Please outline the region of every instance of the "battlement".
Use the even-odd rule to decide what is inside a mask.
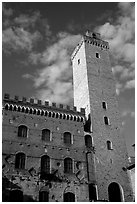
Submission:
[[[80,122],[83,122],[85,119],[85,109],[83,108],[80,109],[80,111],[77,111],[77,109],[74,105],[73,107],[67,105],[52,103],[50,105],[49,101],[46,101],[44,102],[40,100],[37,100],[33,98],[28,99],[25,97],[19,98],[19,96],[15,96],[14,98],[10,97],[10,95],[6,93],[3,100],[5,109],[13,111],[15,111],[33,114],[39,115],[52,117],[65,119],[70,120],[68,119]]]
[[[83,35],[81,42],[78,44],[72,54],[71,59],[72,61],[83,43],[84,42],[86,42],[94,46],[96,46],[100,47],[100,48],[105,50],[109,49],[109,43],[105,41],[102,40],[100,34],[98,33],[87,31],[85,35]]]

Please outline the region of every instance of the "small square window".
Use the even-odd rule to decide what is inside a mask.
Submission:
[[[100,58],[100,54],[98,53],[96,53],[96,58]]]
[[[107,110],[105,109],[107,109],[107,105],[106,102],[102,102],[102,105],[103,109]]]
[[[80,64],[80,59],[78,59],[78,64]]]

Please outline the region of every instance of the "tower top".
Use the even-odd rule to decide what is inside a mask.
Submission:
[[[107,50],[109,49],[109,45],[108,42],[105,41],[101,39],[101,35],[100,34],[95,32],[87,31],[82,37],[82,39],[78,45],[76,47],[72,54],[71,59],[72,61],[83,43],[84,42],[85,42],[91,45],[96,46],[103,50]]]
[[[91,37],[95,39],[100,39],[101,41],[101,37],[100,33],[92,32],[88,30],[86,33],[86,36]]]

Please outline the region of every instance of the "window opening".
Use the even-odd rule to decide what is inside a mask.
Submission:
[[[107,110],[105,109],[107,109],[107,105],[106,102],[102,102],[102,105],[103,109]]]
[[[65,132],[64,135],[64,143],[68,145],[72,144],[72,142],[71,133],[69,132]]]
[[[49,192],[45,191],[40,191],[39,194],[39,202],[49,202]]]
[[[50,130],[48,129],[43,129],[42,132],[42,140],[45,141],[50,141]]]
[[[107,148],[108,150],[112,150],[113,149],[112,144],[112,142],[111,141],[107,141]]]
[[[50,157],[46,155],[45,155],[41,157],[41,172],[43,173],[45,173],[49,174],[50,172]]]
[[[64,202],[75,202],[75,194],[71,193],[72,192],[68,192],[64,194]]]
[[[98,53],[96,53],[96,58],[100,58],[100,54]]]
[[[15,159],[15,168],[21,169],[25,169],[25,154],[23,153],[17,153]]]
[[[65,158],[64,161],[64,172],[67,173],[73,173],[73,162],[71,158]]]
[[[22,125],[18,127],[18,137],[25,137],[23,138],[27,137],[27,132],[28,128],[24,125]]]
[[[86,147],[92,147],[93,146],[92,142],[93,144],[92,140],[92,137],[89,135],[85,135],[85,143]]]
[[[107,125],[109,125],[109,121],[108,117],[105,116],[104,119],[104,123]]]

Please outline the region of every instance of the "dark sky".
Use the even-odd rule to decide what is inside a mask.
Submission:
[[[134,45],[134,4],[126,3],[84,2],[79,3],[77,2],[70,3],[54,2],[26,2],[7,2],[3,4],[3,28],[3,44],[2,67],[2,87],[3,93],[9,93],[13,96],[15,95],[38,98],[44,100],[49,100],[53,102],[69,104],[73,102],[72,79],[72,69],[70,61],[70,56],[73,50],[81,38],[81,35],[88,30],[100,32],[103,39],[110,43],[111,57],[111,64],[116,79],[118,100],[123,122],[123,129],[122,133],[126,138],[129,154],[134,154],[131,146],[134,142],[134,102]]]

